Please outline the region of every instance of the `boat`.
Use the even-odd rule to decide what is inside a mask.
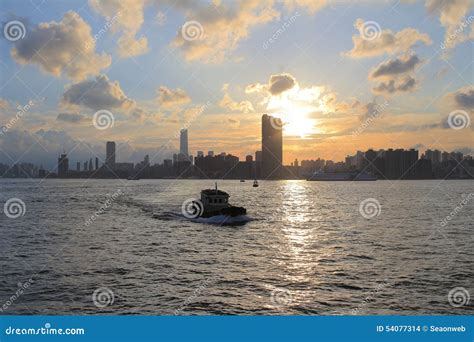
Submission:
[[[234,206],[229,203],[229,195],[227,192],[217,189],[217,182],[215,189],[206,189],[201,191],[201,199],[192,201],[190,208],[186,208],[183,204],[183,212],[187,217],[194,218],[200,217],[205,218],[222,215],[232,217],[243,215],[247,213],[245,208]]]
[[[136,174],[135,176],[131,176],[127,177],[127,180],[139,180],[140,179]]]
[[[243,179],[241,179],[240,182],[245,182],[245,180]]]
[[[308,181],[376,181],[377,179],[375,176],[365,171],[361,172],[326,172],[321,170],[313,173],[311,177],[307,178]]]
[[[253,187],[258,187],[259,185],[257,180],[255,179],[253,183]]]

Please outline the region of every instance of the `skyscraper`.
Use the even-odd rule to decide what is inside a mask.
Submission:
[[[115,142],[109,141],[106,144],[106,159],[105,163],[109,168],[113,169],[115,166],[115,161],[116,163],[115,156]]]
[[[58,171],[58,175],[59,177],[63,177],[66,176],[69,170],[68,160],[67,155],[66,153],[62,153],[58,159],[58,165],[57,167]]]
[[[180,154],[185,155],[183,156],[188,157],[188,133],[187,129],[181,129],[180,134]]]
[[[262,178],[275,179],[280,177],[282,162],[282,156],[283,152],[282,147],[282,128],[281,119],[264,114],[262,117]]]

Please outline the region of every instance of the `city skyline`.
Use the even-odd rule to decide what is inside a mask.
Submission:
[[[407,149],[391,148],[375,150],[371,148],[364,152],[357,150],[354,155],[347,155],[344,161],[325,160],[320,158],[303,160],[296,159],[289,165],[283,164],[283,123],[279,118],[265,114],[261,117],[261,150],[246,156],[242,162],[238,156],[224,151],[216,154],[210,149],[205,156],[203,151],[196,151],[195,157],[188,149],[188,129],[181,129],[179,133],[180,152],[173,154],[172,159],[164,159],[163,163],[153,162],[147,154],[138,164],[128,161],[118,161],[115,141],[106,141],[106,156],[103,163],[99,166],[99,157],[95,156],[95,169],[92,156],[83,163],[82,170],[80,161],[76,162],[76,170],[70,169],[68,154],[64,150],[57,159],[57,170],[46,170],[29,163],[17,164],[6,166],[0,163],[0,177],[34,177],[44,178],[48,177],[71,178],[126,178],[130,179],[149,178],[200,178],[280,179],[309,179],[316,171],[365,173],[380,179],[420,179],[449,178],[472,179],[474,174],[474,157],[456,151],[450,152],[428,149],[420,155],[418,149]]]
[[[53,167],[62,150],[73,151],[72,158],[83,161],[94,155],[103,155],[102,141],[114,141],[125,160],[139,163],[145,154],[160,162],[180,150],[175,136],[183,129],[192,131],[188,151],[231,151],[242,159],[260,149],[260,116],[266,113],[283,119],[284,165],[296,159],[308,159],[318,156],[325,159],[342,160],[354,150],[397,148],[435,149],[472,154],[474,93],[472,74],[472,1],[366,2],[354,6],[348,2],[256,1],[185,4],[137,0],[125,5],[121,2],[89,0],[50,4],[46,13],[12,1],[2,2],[2,23],[17,23],[21,36],[5,36],[0,42],[2,57],[0,95],[0,163],[28,162]]]

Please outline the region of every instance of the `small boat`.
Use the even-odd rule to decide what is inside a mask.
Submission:
[[[258,187],[259,185],[257,180],[255,179],[253,183],[253,187]]]
[[[185,216],[192,218],[202,217],[203,218],[208,218],[214,216],[224,215],[225,216],[234,217],[242,215],[246,215],[246,208],[234,206],[228,203],[229,194],[221,190],[217,190],[217,182],[215,189],[206,189],[201,191],[201,200],[194,200],[189,210],[183,207],[183,213],[186,212]]]
[[[376,181],[377,179],[375,176],[367,172],[335,172],[315,171],[311,177],[306,180],[311,181]]]
[[[140,179],[136,174],[135,176],[131,176],[127,177],[127,180],[139,180]]]
[[[245,182],[245,180],[243,179],[241,179],[240,182]]]

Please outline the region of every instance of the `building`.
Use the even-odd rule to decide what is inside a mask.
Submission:
[[[79,173],[80,169],[80,162],[77,162],[76,165],[76,171],[78,171]]]
[[[57,165],[58,172],[58,176],[60,177],[64,177],[68,174],[69,168],[69,164],[68,166],[69,161],[66,153],[64,153],[60,155],[58,159],[58,167]]]
[[[116,161],[116,149],[115,142],[109,141],[106,144],[106,159],[105,164],[111,169],[113,169],[115,167]]]
[[[197,157],[204,157],[204,152],[202,151],[197,151]]]
[[[188,152],[188,130],[186,129],[181,129],[180,132],[180,154],[186,157],[188,157],[189,153]]]
[[[99,168],[99,160],[97,156],[95,159],[95,169],[98,170]]]
[[[208,152],[208,156],[213,157],[214,155],[214,151],[210,150]]]
[[[282,165],[283,151],[282,128],[281,119],[265,114],[262,117],[262,177],[266,179],[276,179],[280,178],[281,169]]]

